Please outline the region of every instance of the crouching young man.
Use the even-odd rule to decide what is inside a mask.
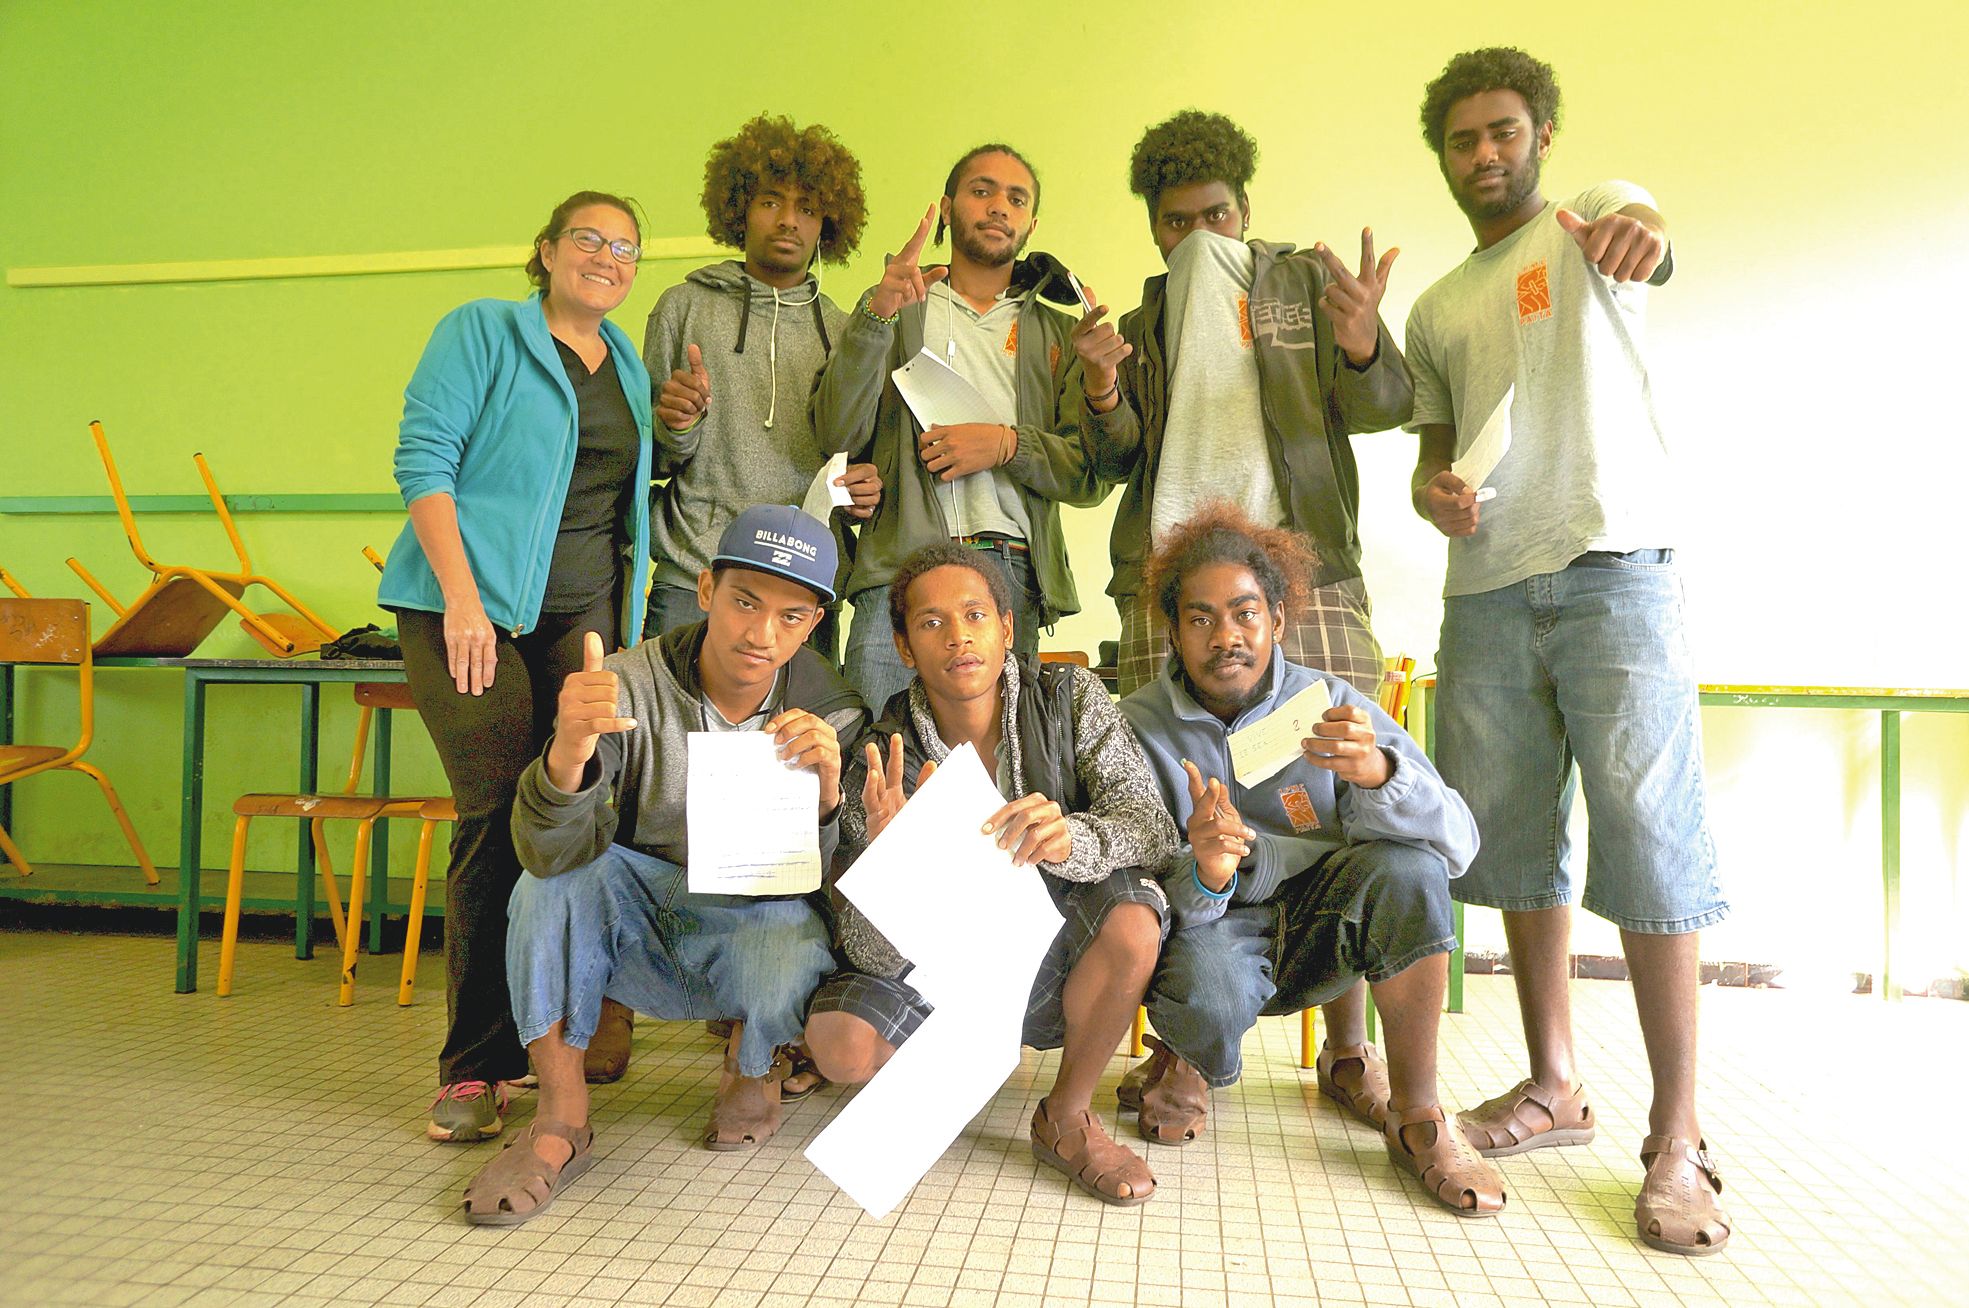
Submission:
[[[854,856],[876,837],[939,763],[967,741],[992,768],[1006,804],[986,824],[1017,865],[1035,865],[1065,920],[1032,983],[1022,1039],[1031,1047],[1062,1050],[1058,1077],[1031,1120],[1033,1152],[1091,1195],[1113,1205],[1139,1205],[1154,1193],[1154,1178],[1143,1159],[1110,1138],[1090,1109],[1094,1089],[1141,1002],[1166,929],[1167,901],[1152,873],[1175,851],[1177,837],[1140,749],[1097,677],[1086,670],[1013,656],[1015,596],[996,560],[961,544],[931,543],[902,560],[889,592],[889,613],[898,652],[916,678],[892,698],[844,780],[843,851]],[[805,1042],[822,1075],[838,1083],[866,1082],[932,1012],[904,978],[910,966],[850,901],[837,903],[837,943],[853,969],[831,978],[814,997]],[[958,897],[962,889],[934,885],[935,868],[924,868],[926,893]]]
[[[1181,1145],[1199,1136],[1207,1121],[1209,1090],[1239,1080],[1242,1039],[1260,1015],[1285,1014],[1326,1002],[1365,977],[1386,1023],[1390,1102],[1383,1133],[1390,1156],[1440,1202],[1466,1217],[1493,1215],[1505,1202],[1499,1174],[1445,1118],[1436,1090],[1437,1029],[1454,941],[1448,880],[1462,872],[1478,846],[1470,812],[1405,732],[1340,677],[1287,662],[1277,644],[1286,613],[1298,611],[1312,552],[1304,538],[1279,528],[1259,528],[1236,509],[1218,504],[1173,528],[1150,561],[1148,581],[1169,627],[1172,650],[1159,677],[1119,706],[1144,746],[1164,799],[1189,837],[1163,874],[1176,923],[1146,999],[1156,1032],[1154,1056],[1124,1078],[1118,1095],[1150,1142]],[[1318,681],[1333,703],[1283,769],[1246,789],[1232,775],[1230,735],[1267,717]],[[1322,1053],[1323,1078],[1331,1056],[1360,1055],[1345,1048]]]
[[[566,678],[550,743],[521,777],[513,822],[515,843],[525,870],[509,904],[508,969],[517,1025],[541,1084],[535,1120],[466,1188],[465,1208],[473,1223],[509,1225],[537,1216],[593,1159],[583,1058],[606,998],[665,1019],[735,1018],[704,1142],[712,1150],[748,1149],[770,1138],[780,1125],[781,1046],[798,1040],[808,1000],[832,965],[827,929],[808,898],[709,895],[687,890],[685,806],[689,732],[764,731],[773,734],[780,759],[819,772],[818,840],[824,865],[838,841],[842,736],[853,740],[868,722],[862,702],[825,660],[803,644],[832,594],[838,556],[828,529],[794,508],[760,505],[735,517],[698,584],[705,619],[607,658],[591,636],[585,669]]]

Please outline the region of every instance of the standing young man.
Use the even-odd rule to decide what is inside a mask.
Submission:
[[[1426,89],[1420,124],[1451,192],[1477,237],[1476,251],[1417,299],[1406,334],[1418,391],[1412,427],[1421,436],[1412,503],[1450,540],[1439,667],[1439,756],[1444,774],[1469,800],[1486,843],[1456,896],[1502,910],[1526,1032],[1531,1077],[1461,1117],[1470,1141],[1492,1157],[1590,1140],[1596,1123],[1575,1057],[1567,981],[1573,870],[1566,830],[1577,764],[1593,819],[1582,905],[1620,926],[1654,1083],[1635,1220],[1642,1240],[1666,1251],[1702,1256],[1723,1248],[1732,1233],[1695,1109],[1699,931],[1727,913],[1705,815],[1697,691],[1684,635],[1681,586],[1673,568],[1672,484],[1641,338],[1649,287],[1667,282],[1672,264],[1665,224],[1648,193],[1628,182],[1602,182],[1555,206],[1540,193],[1540,174],[1560,113],[1552,68],[1516,49],[1490,48],[1458,54]],[[1500,405],[1509,403],[1510,447],[1485,484],[1496,493],[1484,501],[1449,468]]]
[[[818,845],[825,866],[838,840],[842,736],[853,740],[868,723],[862,703],[828,663],[804,644],[829,599],[838,560],[823,524],[788,506],[758,506],[732,520],[698,585],[705,620],[606,658],[591,635],[585,669],[569,676],[559,695],[554,735],[520,780],[513,837],[525,869],[510,903],[506,958],[515,1020],[539,1082],[538,1111],[529,1126],[465,1191],[466,1216],[475,1224],[512,1225],[534,1217],[593,1161],[582,1053],[596,1030],[605,996],[661,1018],[734,1018],[704,1144],[715,1151],[751,1148],[771,1137],[781,1122],[782,1047],[798,1040],[810,995],[832,965],[827,929],[810,898],[709,895],[687,889],[686,783],[691,732],[767,731],[787,765],[818,771]]]
[[[1097,677],[1088,671],[1015,656],[1014,596],[995,560],[947,540],[925,547],[903,560],[892,581],[888,624],[901,658],[916,678],[893,698],[844,780],[843,844],[853,855],[872,842],[939,762],[968,741],[992,768],[1006,804],[986,825],[1016,862],[1037,869],[1064,921],[1032,984],[1022,1039],[1036,1048],[1062,1050],[1058,1076],[1031,1120],[1032,1152],[1086,1192],[1112,1205],[1135,1205],[1151,1197],[1155,1180],[1141,1157],[1111,1139],[1091,1109],[1091,1097],[1144,995],[1163,937],[1169,904],[1153,875],[1177,844],[1140,748]],[[814,997],[805,1042],[821,1072],[833,1082],[858,1083],[872,1077],[932,1011],[906,979],[911,964],[845,899],[836,918],[841,951],[855,969],[830,979]],[[960,905],[963,887],[929,888]]]
[[[743,257],[700,268],[662,294],[648,317],[643,356],[652,378],[662,379],[656,401],[657,475],[669,481],[654,493],[650,540],[656,569],[644,634],[656,636],[701,620],[697,584],[724,529],[741,510],[753,504],[799,504],[828,456],[809,416],[813,386],[844,326],[844,313],[820,291],[816,263],[844,263],[856,250],[866,216],[859,162],[824,125],[797,128],[788,118],[760,115],[714,146],[706,162],[702,202],[712,240],[742,251]],[[851,519],[867,518],[881,491],[873,467],[852,466],[845,480],[857,502],[840,513]],[[833,659],[835,605],[816,629],[817,648]],[[840,557],[849,557],[850,536],[837,516],[835,534]]]
[[[1465,1217],[1493,1216],[1505,1203],[1501,1179],[1445,1118],[1436,1087],[1437,1034],[1454,937],[1449,888],[1477,848],[1470,812],[1405,732],[1343,679],[1289,662],[1279,642],[1293,604],[1303,601],[1312,551],[1296,532],[1258,526],[1234,506],[1217,505],[1172,528],[1151,558],[1145,578],[1171,632],[1172,650],[1158,679],[1123,700],[1120,709],[1144,746],[1165,804],[1186,829],[1187,841],[1163,871],[1175,924],[1147,996],[1155,1055],[1124,1078],[1117,1097],[1139,1113],[1139,1132],[1152,1143],[1186,1145],[1206,1128],[1210,1091],[1240,1078],[1242,1040],[1260,1015],[1292,1013],[1369,981],[1387,1024],[1392,1095],[1381,1129],[1390,1157],[1438,1201]],[[1320,683],[1332,703],[1283,769],[1247,787],[1235,778],[1229,737]]]
[[[815,423],[829,449],[874,459],[884,498],[863,531],[847,588],[856,614],[843,660],[845,673],[872,706],[883,704],[912,679],[889,634],[887,588],[905,556],[928,544],[950,540],[995,554],[1012,581],[1017,653],[1036,652],[1039,630],[1080,609],[1059,520],[1058,503],[1092,505],[1101,497],[1079,435],[1071,317],[1042,304],[1042,295],[1074,303],[1062,268],[1048,256],[1018,259],[1037,226],[1039,180],[1020,154],[1005,144],[987,144],[966,153],[949,172],[941,199],[850,317],[815,397]],[[984,401],[992,419],[923,429],[890,375],[926,350],[961,375]],[[923,269],[918,265],[933,215],[953,239],[950,265]]]
[[[1130,186],[1147,208],[1151,235],[1170,271],[1145,281],[1140,308],[1122,317],[1119,334],[1104,323],[1079,334],[1094,446],[1102,479],[1126,484],[1112,529],[1110,593],[1122,615],[1118,688],[1124,696],[1156,679],[1169,649],[1167,627],[1142,574],[1152,545],[1210,501],[1229,501],[1264,527],[1286,527],[1310,536],[1318,557],[1307,606],[1288,613],[1282,644],[1289,661],[1339,676],[1370,697],[1378,694],[1383,670],[1360,563],[1358,478],[1350,434],[1393,428],[1409,416],[1413,391],[1399,351],[1377,312],[1398,250],[1375,257],[1371,232],[1362,232],[1360,268],[1352,273],[1323,242],[1306,251],[1247,237],[1258,146],[1246,132],[1224,115],[1187,110],[1149,129],[1134,148]],[[1334,1066],[1326,1087],[1343,1105],[1378,1128],[1386,1117],[1386,1066],[1367,1040],[1364,987],[1358,987],[1326,1006],[1324,1065]]]

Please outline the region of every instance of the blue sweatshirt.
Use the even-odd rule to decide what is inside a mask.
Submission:
[[[545,320],[539,291],[522,301],[480,299],[452,311],[438,323],[407,387],[393,470],[406,506],[434,492],[453,496],[464,549],[487,616],[497,628],[519,635],[536,625],[579,440],[575,395]],[[387,607],[443,612],[443,595],[411,525],[406,523],[387,560],[377,600]],[[648,486],[651,458],[651,392],[647,371],[627,334],[605,319],[600,326],[640,436],[635,486]],[[641,492],[631,495],[622,591],[623,609],[615,643],[633,645],[640,635],[647,589],[648,503]]]
[[[1224,781],[1245,824],[1258,833],[1251,853],[1222,892],[1211,892],[1200,882],[1187,841],[1164,868],[1163,879],[1177,929],[1218,918],[1228,906],[1264,903],[1287,881],[1340,847],[1385,839],[1429,849],[1445,860],[1450,878],[1462,876],[1480,846],[1474,819],[1461,797],[1447,785],[1414,741],[1388,716],[1340,678],[1288,663],[1276,647],[1264,696],[1227,726],[1194,700],[1181,678],[1179,659],[1172,654],[1158,678],[1121,701],[1119,708],[1139,739],[1180,834],[1185,832],[1192,807],[1183,760],[1194,762],[1205,777]],[[1376,790],[1353,786],[1300,757],[1249,791],[1238,784],[1232,772],[1229,734],[1270,714],[1317,679],[1324,681],[1334,704],[1367,707],[1378,742],[1394,766],[1389,780]]]

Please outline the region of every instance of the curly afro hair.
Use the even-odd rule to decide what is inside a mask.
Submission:
[[[1200,568],[1221,562],[1248,568],[1259,583],[1268,604],[1283,603],[1288,616],[1303,611],[1310,597],[1310,577],[1319,557],[1308,537],[1285,528],[1261,528],[1232,503],[1210,502],[1188,519],[1171,529],[1146,564],[1144,584],[1155,595],[1161,612],[1172,627],[1176,624],[1179,597],[1184,578]]]
[[[1528,105],[1534,128],[1550,122],[1556,131],[1560,118],[1560,92],[1551,66],[1514,47],[1490,47],[1459,53],[1448,62],[1441,74],[1427,85],[1420,113],[1421,132],[1433,153],[1440,156],[1444,148],[1446,121],[1451,106],[1464,99],[1491,90],[1510,90],[1519,94]]]
[[[923,546],[905,558],[890,584],[889,613],[893,631],[900,636],[907,632],[908,589],[921,576],[935,569],[948,566],[969,569],[979,576],[999,614],[1014,612],[1014,603],[1009,581],[1002,567],[988,553],[949,541],[939,541]]]
[[[1235,191],[1240,208],[1248,207],[1246,191],[1257,166],[1258,148],[1254,139],[1227,116],[1191,109],[1180,112],[1148,130],[1134,148],[1130,164],[1130,190],[1145,201],[1153,220],[1161,192],[1173,187],[1213,181],[1227,182]]]
[[[825,127],[818,124],[798,129],[789,117],[761,115],[745,123],[730,137],[715,144],[707,160],[702,202],[712,240],[742,250],[745,243],[746,214],[760,185],[791,180],[810,192],[824,217],[815,255],[824,262],[843,263],[856,251],[867,216],[859,160]]]

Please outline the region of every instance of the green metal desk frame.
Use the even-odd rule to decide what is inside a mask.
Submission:
[[[298,760],[298,791],[317,790],[321,685],[403,681],[401,661],[381,660],[116,658],[97,659],[97,669],[144,668],[179,669],[184,672],[180,833],[175,988],[180,994],[196,991],[200,913],[204,905],[200,887],[207,689],[214,685],[295,685],[301,690]],[[308,823],[301,823],[297,839],[296,916],[296,958],[312,958],[315,899],[315,858]],[[386,822],[378,821],[371,853],[370,879],[376,888],[366,916],[371,951],[379,950],[387,905],[388,840]],[[391,767],[391,711],[378,709],[373,734],[372,778],[375,793],[388,793]],[[15,665],[0,663],[0,744],[12,741]],[[0,787],[0,823],[11,825],[11,787]]]
[[[1901,922],[1901,721],[1903,712],[1969,712],[1969,690],[1799,686],[1705,685],[1699,688],[1704,706],[1768,708],[1802,708],[1877,711],[1880,716],[1881,839],[1884,925],[1877,993],[1886,1002],[1901,999],[1902,991],[1894,970]]]

